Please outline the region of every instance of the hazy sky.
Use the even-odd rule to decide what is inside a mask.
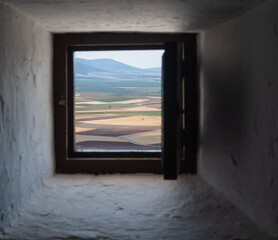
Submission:
[[[164,51],[164,50],[128,50],[120,51],[76,51],[74,56],[77,58],[92,59],[108,58],[116,60],[134,67],[143,68],[161,67],[162,61],[162,55]]]

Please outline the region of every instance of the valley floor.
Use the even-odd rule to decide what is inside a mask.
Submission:
[[[148,150],[161,150],[161,127],[162,123],[161,112],[161,97],[140,98],[132,96],[116,96],[112,94],[98,93],[100,94],[90,93],[81,93],[76,96],[75,107],[75,146],[77,151],[90,150]],[[117,101],[117,100],[125,99],[122,101]],[[99,101],[104,99],[106,101]]]

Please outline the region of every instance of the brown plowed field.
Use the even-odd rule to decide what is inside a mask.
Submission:
[[[104,129],[99,129],[84,131],[77,133],[79,135],[88,135],[107,136],[116,137],[120,136],[134,134],[150,131],[154,130],[154,128],[150,127],[141,127],[137,128],[131,127],[133,128],[128,128],[123,127],[123,128]],[[159,129],[158,127],[157,129]]]
[[[145,146],[134,144],[130,142],[121,142],[95,141],[83,141],[85,142],[80,142],[76,143],[76,148],[80,150],[105,150],[160,150],[161,147],[159,146]]]
[[[83,102],[76,101],[77,105],[83,103],[101,106],[103,104],[116,103],[127,104],[126,107],[109,109],[111,112],[115,111],[116,113],[100,113],[103,107],[94,109],[87,108],[81,109],[75,109],[75,133],[76,149],[79,150],[146,150],[161,150],[161,137],[161,116],[152,115],[152,112],[161,109],[161,105],[160,98],[155,98],[143,99],[137,98],[125,101],[106,102],[96,101],[86,101],[86,97],[93,97],[89,94],[80,94],[84,96]],[[102,96],[108,99],[114,95],[104,94]],[[120,112],[125,112],[124,114],[120,114]],[[144,104],[147,102],[152,104]],[[148,115],[144,113],[148,111]],[[106,108],[102,110],[108,110]]]

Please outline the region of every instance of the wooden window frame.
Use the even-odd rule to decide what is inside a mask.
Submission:
[[[191,127],[182,130],[183,146],[183,153],[184,161],[181,162],[180,172],[196,173],[197,141],[197,92],[196,69],[196,34],[159,34],[137,33],[67,33],[65,34],[53,34],[53,70],[54,102],[54,132],[56,171],[58,173],[154,173],[163,173],[163,168],[161,162],[161,153],[135,152],[112,152],[108,153],[88,152],[71,152],[69,146],[73,144],[68,140],[68,136],[73,134],[73,111],[72,99],[73,85],[68,83],[74,78],[69,74],[72,72],[73,60],[69,53],[71,50],[83,49],[112,48],[125,50],[132,49],[163,49],[164,44],[170,42],[182,42],[184,46],[183,51],[184,57],[182,74],[184,75],[185,81],[183,87],[184,96],[181,105],[185,106],[183,112],[183,123]]]
[[[114,45],[94,46],[69,46],[67,51],[68,85],[67,93],[68,99],[68,158],[82,158],[86,157],[94,160],[101,159],[115,160],[122,159],[134,159],[138,160],[142,159],[149,160],[159,160],[161,157],[161,151],[143,150],[133,150],[119,151],[115,150],[101,151],[90,151],[78,152],[74,151],[74,122],[73,124],[74,114],[73,110],[74,108],[74,91],[73,86],[74,86],[73,63],[73,51],[92,51],[119,50],[163,50],[164,46],[160,44],[152,45],[144,45]]]

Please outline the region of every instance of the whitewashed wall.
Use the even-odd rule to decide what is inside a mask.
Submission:
[[[0,3],[0,236],[4,229],[10,221],[19,211],[28,199],[30,195],[41,183],[43,179],[51,175],[53,171],[53,145],[52,141],[53,131],[52,107],[51,48],[51,35],[34,22],[16,10],[11,9],[9,6]]]

